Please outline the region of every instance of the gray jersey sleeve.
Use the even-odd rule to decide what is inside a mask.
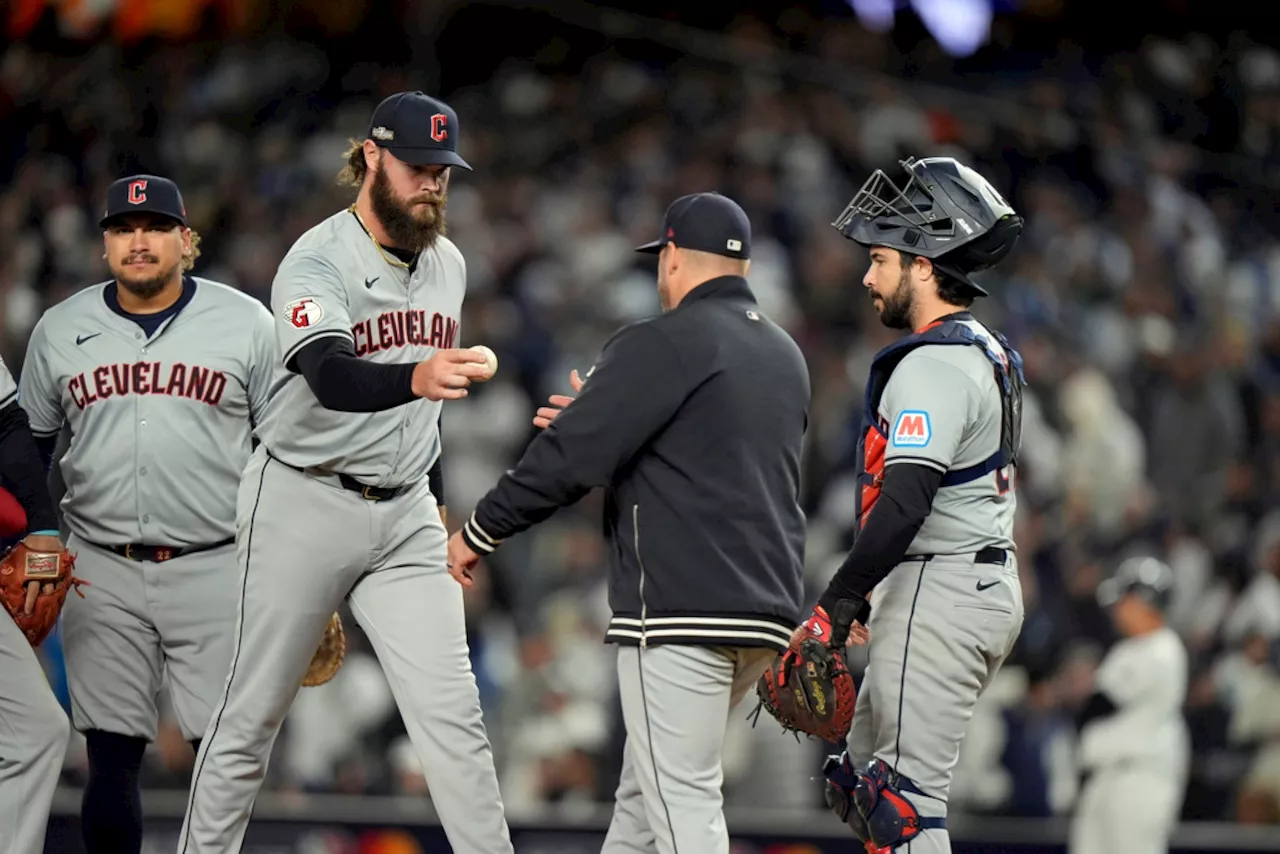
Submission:
[[[2,357],[0,357],[0,407],[6,406],[13,402],[17,398],[18,392],[15,381],[7,366],[4,362]]]
[[[267,403],[270,397],[275,369],[277,352],[275,323],[271,312],[264,305],[254,316],[252,346],[252,361],[249,366],[248,379],[248,400],[251,420],[254,425],[260,424],[265,413]]]
[[[61,398],[61,390],[48,362],[50,348],[45,344],[46,332],[45,315],[36,325],[29,339],[21,376],[21,403],[28,416],[33,435],[44,437],[56,434],[61,430],[65,418]]]
[[[906,356],[893,372],[884,392],[882,405],[887,427],[886,466],[901,462],[922,464],[944,472],[953,466],[969,425],[973,423],[979,404],[978,391],[969,377],[953,364],[933,357],[927,348],[919,348]]]
[[[292,370],[294,357],[305,344],[323,337],[342,337],[353,340],[348,293],[339,271],[330,261],[312,252],[296,252],[286,256],[277,272],[271,291],[272,308],[280,357],[284,365]]]

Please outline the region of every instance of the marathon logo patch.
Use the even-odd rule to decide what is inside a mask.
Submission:
[[[892,444],[896,447],[924,447],[928,445],[932,435],[930,418],[927,412],[919,410],[905,410],[898,415],[892,434]]]

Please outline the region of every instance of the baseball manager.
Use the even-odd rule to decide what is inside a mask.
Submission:
[[[605,641],[619,645],[617,664],[626,737],[623,768],[603,854],[643,851],[727,854],[729,843],[721,808],[721,754],[729,712],[788,641],[801,609],[804,518],[798,503],[800,460],[810,398],[808,370],[797,344],[761,311],[747,282],[751,239],[748,217],[733,200],[712,192],[678,198],[667,210],[661,238],[638,249],[657,254],[662,315],[625,327],[608,342],[576,398],[533,440],[520,462],[485,496],[450,545],[451,573],[468,585],[467,569],[510,537],[582,498],[592,487],[605,487],[611,617]]]

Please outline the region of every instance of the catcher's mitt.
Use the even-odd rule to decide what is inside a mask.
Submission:
[[[798,646],[777,657],[757,682],[757,692],[761,708],[766,710],[788,731],[806,733],[834,743],[842,742],[848,735],[852,724],[856,695],[852,674],[848,671],[841,648],[833,649],[816,638],[805,638]]]
[[[757,720],[761,709],[767,710],[782,726],[785,731],[805,733],[833,743],[843,742],[851,729],[856,700],[856,692],[852,675],[847,668],[843,649],[848,638],[852,622],[860,616],[864,622],[869,613],[864,604],[839,599],[835,607],[836,613],[834,622],[822,606],[816,607],[811,617],[804,623],[802,639],[791,644],[787,651],[777,656],[757,682],[758,706],[754,713]]]
[[[329,682],[338,672],[344,661],[346,650],[346,640],[342,622],[339,614],[335,612],[330,618],[315,654],[301,683],[305,687],[315,687]]]
[[[59,551],[36,551],[21,540],[0,558],[0,600],[33,647],[39,646],[54,628],[69,592],[73,587],[82,598],[80,586],[88,583],[73,576],[75,556],[59,543]],[[32,584],[39,584],[36,592],[31,589]]]

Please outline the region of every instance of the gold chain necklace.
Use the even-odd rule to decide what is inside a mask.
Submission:
[[[355,217],[362,228],[384,260],[392,266],[408,270],[413,266],[410,262],[405,262],[389,254],[376,239],[366,225],[358,212],[355,202],[348,209]]]

